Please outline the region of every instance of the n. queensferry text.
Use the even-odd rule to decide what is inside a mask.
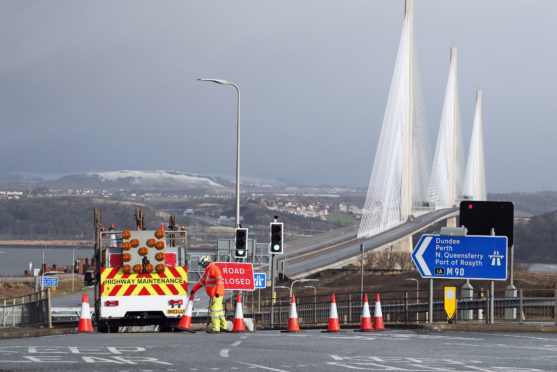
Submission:
[[[482,266],[483,254],[478,254],[469,252],[467,253],[453,253],[454,247],[461,244],[461,240],[453,238],[444,239],[439,237],[437,237],[435,241],[436,244],[435,249],[435,265],[456,265],[473,267]]]

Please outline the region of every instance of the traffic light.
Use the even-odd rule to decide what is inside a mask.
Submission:
[[[279,223],[275,222],[270,224],[271,235],[270,248],[270,253],[275,254],[283,254],[284,243],[283,242],[283,223]]]
[[[247,257],[247,247],[248,233],[248,229],[246,228],[237,228],[235,231],[235,257],[238,258],[243,258]]]
[[[508,246],[513,246],[514,218],[514,206],[512,202],[490,201],[471,201],[467,200],[460,203],[460,225],[467,228],[467,235],[490,235],[493,228],[496,236],[508,236]]]

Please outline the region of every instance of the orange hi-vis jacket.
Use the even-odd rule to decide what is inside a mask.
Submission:
[[[206,293],[210,297],[214,297],[215,295],[224,296],[225,291],[224,284],[224,279],[220,270],[212,261],[205,269],[205,271],[201,278],[194,286],[191,291],[194,292],[198,290],[201,286],[205,286]]]

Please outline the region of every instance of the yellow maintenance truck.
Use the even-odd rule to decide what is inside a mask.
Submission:
[[[136,211],[137,226],[132,229],[115,230],[113,225],[107,232],[103,227],[100,210],[95,209],[95,246],[94,267],[95,287],[94,322],[99,332],[117,332],[123,327],[157,325],[160,331],[171,331],[178,322],[184,311],[187,301],[187,285],[186,234],[185,227],[177,228],[172,217],[166,230],[162,224],[159,230],[143,230],[143,219],[140,209]]]

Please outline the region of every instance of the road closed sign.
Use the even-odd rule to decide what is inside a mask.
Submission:
[[[219,267],[223,276],[225,283],[225,290],[243,290],[254,291],[254,280],[253,267],[251,263],[239,263],[219,262],[214,263]]]

